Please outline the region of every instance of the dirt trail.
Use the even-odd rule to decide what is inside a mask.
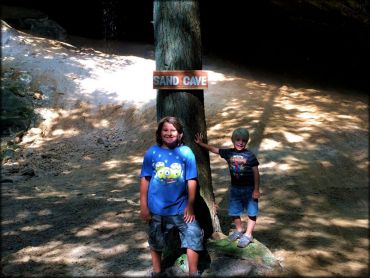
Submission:
[[[115,79],[107,89],[99,85],[105,69],[117,72],[125,60],[125,71],[120,73],[123,80],[141,76],[140,68],[151,72],[153,64],[151,46],[109,42],[110,44],[75,37],[71,44],[85,49],[64,47],[54,48],[51,41],[27,45],[30,55],[11,60],[12,52],[3,51],[3,67],[11,66],[21,69],[29,69],[36,65],[35,76],[43,76],[47,67],[55,70],[53,82],[58,88],[59,98],[53,98],[46,108],[51,114],[40,127],[42,134],[29,134],[30,141],[21,143],[24,155],[17,163],[23,167],[33,167],[37,176],[23,182],[3,183],[2,188],[2,271],[4,275],[99,276],[111,275],[124,276],[143,276],[150,270],[151,264],[146,239],[146,225],[139,218],[138,177],[144,151],[154,142],[155,118],[155,106],[150,83],[140,84],[141,91]],[[205,104],[209,143],[229,147],[232,129],[241,126],[249,128],[252,137],[248,147],[257,154],[260,162],[262,196],[260,202],[261,212],[255,231],[255,238],[266,245],[280,260],[285,269],[285,275],[332,276],[366,276],[368,272],[368,97],[361,93],[339,90],[330,90],[260,75],[213,57],[206,57],[204,69],[210,72],[210,87],[205,92]],[[220,205],[220,217],[225,234],[231,226],[226,216],[226,193],[229,180],[225,162],[211,153],[212,176],[216,198]],[[100,86],[98,91],[83,82],[95,78],[92,87]],[[134,100],[144,91],[150,97]],[[45,59],[44,50],[53,58]],[[78,62],[81,56],[85,62]]]

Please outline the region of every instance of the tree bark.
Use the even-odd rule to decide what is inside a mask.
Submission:
[[[155,50],[156,70],[202,70],[202,52],[199,7],[198,1],[194,0],[177,0],[169,1],[154,0],[154,10],[153,14],[154,24]],[[207,142],[207,132],[204,107],[204,90],[158,90],[157,95],[157,121],[166,116],[174,116],[180,119],[184,127],[184,141],[194,152],[197,160],[199,188],[201,197],[195,207],[197,218],[208,237],[213,232],[222,232],[217,214],[214,208],[215,202],[212,185],[209,155],[207,151],[198,146],[194,141],[196,132],[201,132]]]

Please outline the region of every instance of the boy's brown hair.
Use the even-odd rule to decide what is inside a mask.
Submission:
[[[180,136],[178,136],[178,146],[184,145],[183,137],[184,139],[183,132],[183,126],[180,121],[176,117],[168,116],[163,118],[159,121],[157,130],[156,131],[156,141],[159,146],[162,146],[163,144],[162,138],[161,137],[161,133],[164,123],[167,122],[173,125],[176,129]]]

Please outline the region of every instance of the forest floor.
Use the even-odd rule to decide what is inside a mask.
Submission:
[[[15,161],[7,161],[2,167],[33,168],[35,175],[30,179],[3,183],[1,189],[2,274],[8,276],[145,276],[151,268],[150,254],[147,245],[146,224],[140,220],[138,178],[144,153],[149,146],[153,144],[156,125],[155,96],[151,80],[154,66],[152,45],[88,40],[75,37],[70,40],[71,46],[26,35],[6,42],[11,46],[2,50],[2,67],[30,71],[34,77],[33,86],[50,83],[57,90],[37,108],[45,120],[27,134],[20,143],[22,155]],[[251,138],[248,148],[255,152],[260,162],[261,184],[260,214],[254,233],[255,238],[267,246],[283,265],[285,276],[367,276],[369,264],[368,163],[369,133],[368,96],[364,93],[341,89],[321,88],[303,80],[291,80],[259,72],[208,55],[204,59],[204,69],[209,71],[210,87],[204,91],[209,144],[231,147],[230,136],[234,128],[244,126],[250,130]],[[229,176],[226,164],[220,157],[211,154],[212,179],[217,202],[220,206],[219,214],[224,234],[232,227],[226,215]]]

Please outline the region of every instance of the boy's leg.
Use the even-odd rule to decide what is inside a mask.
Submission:
[[[235,241],[241,237],[245,231],[243,230],[242,223],[240,216],[232,216],[232,218],[234,222],[236,229],[237,230],[233,232],[228,236],[228,240],[233,241]]]
[[[195,251],[191,249],[188,248],[187,251],[187,256],[189,268],[189,275],[191,275],[195,273],[197,273],[198,269],[199,254]]]
[[[164,245],[164,235],[162,229],[162,224],[164,220],[163,216],[155,215],[153,214],[151,219],[149,223],[149,239],[148,239],[152,261],[153,272],[156,273],[160,273],[161,271],[161,256]]]
[[[235,225],[235,231],[231,233],[228,237],[228,240],[233,241],[234,241],[240,238],[245,231],[243,230],[242,221],[240,215],[242,214],[243,210],[244,197],[243,194],[243,188],[231,185],[230,187],[229,202],[229,215],[232,219]]]
[[[259,209],[258,200],[253,199],[252,194],[253,190],[252,188],[248,190],[247,197],[248,195],[247,211],[248,215],[247,228],[245,235],[246,235],[251,238],[253,238],[252,236],[256,223],[257,216],[259,212]]]
[[[253,188],[248,188],[246,193],[247,197],[247,208],[248,216],[247,229],[245,233],[240,239],[237,245],[239,247],[243,248],[253,241],[253,236],[252,236],[254,228],[256,224],[256,219],[259,211],[258,204],[258,200],[253,200],[252,195]]]
[[[243,232],[242,221],[240,215],[243,213],[244,209],[244,205],[245,201],[244,192],[245,189],[242,187],[232,186],[230,187],[229,202],[229,210],[228,212],[232,219],[235,225],[236,230],[239,232]]]
[[[152,263],[153,268],[153,272],[160,273],[161,271],[161,252],[156,251],[152,249],[151,251]]]
[[[232,218],[234,222],[236,229],[239,232],[243,232],[242,221],[240,216],[232,216]]]
[[[245,234],[249,237],[252,237],[252,235],[254,228],[256,224],[256,216],[250,216],[248,215],[247,229]]]
[[[237,247],[243,248],[247,246],[253,241],[253,237],[252,235],[256,222],[256,216],[249,216],[248,214],[248,219],[247,228],[246,232],[242,236],[239,241],[237,245]]]
[[[180,234],[181,244],[181,248],[186,248],[187,252],[187,256],[189,269],[189,276],[195,276],[195,277],[199,275],[198,270],[199,254],[198,252],[203,250],[203,238],[204,236],[203,231],[200,227],[198,222],[195,220],[189,223],[185,223],[184,220],[183,215],[178,215],[173,217],[175,224],[179,230]]]

